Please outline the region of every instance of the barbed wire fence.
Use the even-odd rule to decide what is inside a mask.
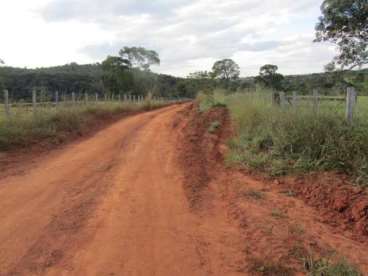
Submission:
[[[145,96],[128,93],[113,95],[94,93],[89,93],[85,92],[79,93],[74,92],[70,93],[60,93],[59,91],[49,92],[41,91],[37,89],[33,89],[30,98],[22,98],[12,99],[8,90],[4,89],[2,92],[3,96],[3,103],[0,103],[3,107],[3,113],[6,119],[11,119],[17,110],[27,111],[31,111],[36,114],[46,109],[57,109],[58,107],[71,108],[81,106],[94,106],[102,104],[119,104],[140,105],[145,103],[160,104],[164,105],[167,104],[173,104],[187,101],[190,99],[177,97],[165,97],[150,95]]]

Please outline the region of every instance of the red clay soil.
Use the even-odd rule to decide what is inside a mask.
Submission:
[[[229,123],[229,116],[225,109],[214,109],[202,115],[193,107],[189,113],[183,116],[190,119],[184,128],[184,135],[187,139],[180,155],[182,159],[182,166],[187,172],[186,194],[190,201],[203,202],[194,206],[205,206],[195,211],[202,215],[226,212],[226,218],[240,229],[240,239],[243,245],[243,256],[238,262],[238,271],[253,275],[284,275],[305,274],[304,260],[311,257],[316,259],[327,258],[336,261],[342,258],[359,267],[364,274],[368,274],[368,256],[365,251],[368,245],[364,231],[359,231],[366,228],[367,213],[366,194],[362,189],[355,188],[347,182],[345,177],[332,176],[327,174],[294,179],[283,179],[279,181],[268,181],[261,177],[250,175],[235,169],[225,168],[223,162],[224,144],[231,133]],[[221,122],[222,128],[214,135],[207,131],[212,121]]]
[[[161,276],[250,275],[306,275],[302,259],[311,256],[315,258],[330,257],[335,260],[343,256],[368,276],[367,242],[352,240],[349,229],[343,231],[324,222],[318,209],[307,204],[302,200],[284,193],[285,187],[260,180],[233,169],[225,168],[223,164],[224,143],[230,132],[229,117],[225,109],[216,109],[200,114],[194,104],[185,104],[145,113],[123,119],[88,138],[68,145],[39,158],[31,167],[19,167],[0,179],[0,275],[157,275]],[[222,126],[212,133],[208,131],[213,121],[218,121]]]
[[[354,239],[368,241],[368,195],[366,189],[359,187],[353,185],[345,175],[334,173],[316,173],[308,175],[285,179],[282,183],[297,193],[297,196],[302,198],[305,202],[319,210],[322,217],[323,221],[348,232],[352,232]]]

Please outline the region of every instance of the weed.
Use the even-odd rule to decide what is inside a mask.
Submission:
[[[250,190],[246,192],[245,191],[245,196],[248,197],[252,198],[256,200],[263,200],[265,198],[265,194],[263,192],[259,191],[257,191],[252,189]]]
[[[221,123],[219,121],[215,121],[211,123],[208,129],[208,132],[212,134],[216,132],[216,130],[217,130],[221,127]]]
[[[280,193],[285,195],[289,197],[296,197],[297,194],[293,191],[291,190],[284,190],[286,191],[281,191]]]
[[[290,225],[289,228],[289,233],[293,235],[297,235],[299,236],[304,234],[305,232],[305,230],[303,226],[298,224],[294,224],[296,225]]]
[[[304,260],[304,266],[306,270],[310,276],[360,276],[362,275],[356,268],[349,264],[344,260],[340,260],[339,262],[333,263],[327,259],[323,259],[315,260],[311,257],[309,257]]]
[[[285,213],[281,210],[277,209],[273,209],[271,213],[272,217],[279,219],[282,219],[287,217]]]
[[[294,271],[292,269],[285,266],[281,264],[278,264],[261,260],[254,260],[252,265],[249,271],[252,275],[257,274],[255,275],[270,276],[289,276],[294,275]]]

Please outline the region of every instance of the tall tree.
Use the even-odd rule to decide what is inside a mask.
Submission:
[[[119,54],[121,58],[128,60],[129,60],[130,63],[130,67],[142,69],[146,71],[150,70],[150,66],[153,65],[158,65],[160,64],[160,60],[159,56],[157,52],[152,50],[148,50],[142,47],[124,47],[124,48],[120,50]]]
[[[127,88],[127,84],[131,79],[131,75],[129,71],[131,64],[129,60],[118,57],[108,56],[102,63],[103,75],[102,79],[105,87],[107,88],[110,94],[119,94],[121,89]]]
[[[220,79],[224,80],[228,83],[229,81],[238,79],[240,74],[240,68],[238,64],[236,63],[231,59],[226,59],[218,61],[213,65],[212,71],[213,69],[213,76]]]
[[[261,67],[259,76],[257,77],[257,81],[262,83],[267,87],[277,90],[282,90],[283,86],[283,84],[284,76],[276,72],[278,71],[278,65],[274,65],[268,64]]]
[[[332,70],[337,65],[343,69],[347,67],[350,69],[368,64],[368,0],[324,0],[321,9],[322,14],[316,27],[316,42],[328,41],[338,45],[339,53],[334,59],[327,69]]]
[[[0,64],[4,64],[4,62],[0,57]]]

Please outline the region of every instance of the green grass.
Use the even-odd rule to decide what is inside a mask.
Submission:
[[[254,93],[239,93],[225,96],[221,93],[214,93],[214,101],[226,104],[229,109],[237,127],[238,135],[228,143],[231,150],[227,160],[230,162],[261,170],[273,176],[313,171],[340,171],[352,176],[357,183],[367,186],[368,180],[368,97],[360,97],[354,117],[354,125],[349,125],[344,118],[345,106],[343,102],[321,102],[317,112],[309,102],[299,102],[297,108],[289,106],[282,108],[272,105],[270,93],[266,91]]]
[[[51,106],[38,108],[34,115],[31,108],[20,107],[16,107],[12,109],[11,115],[10,119],[6,119],[3,107],[0,108],[0,151],[5,151],[28,146],[41,141],[46,141],[53,144],[60,144],[72,134],[77,135],[81,134],[86,131],[93,125],[95,121],[108,119],[122,113],[140,111],[153,109],[159,107],[159,105],[148,102],[137,104],[113,102],[102,103],[85,105],[83,104],[72,106],[65,106],[61,105],[56,108]]]

